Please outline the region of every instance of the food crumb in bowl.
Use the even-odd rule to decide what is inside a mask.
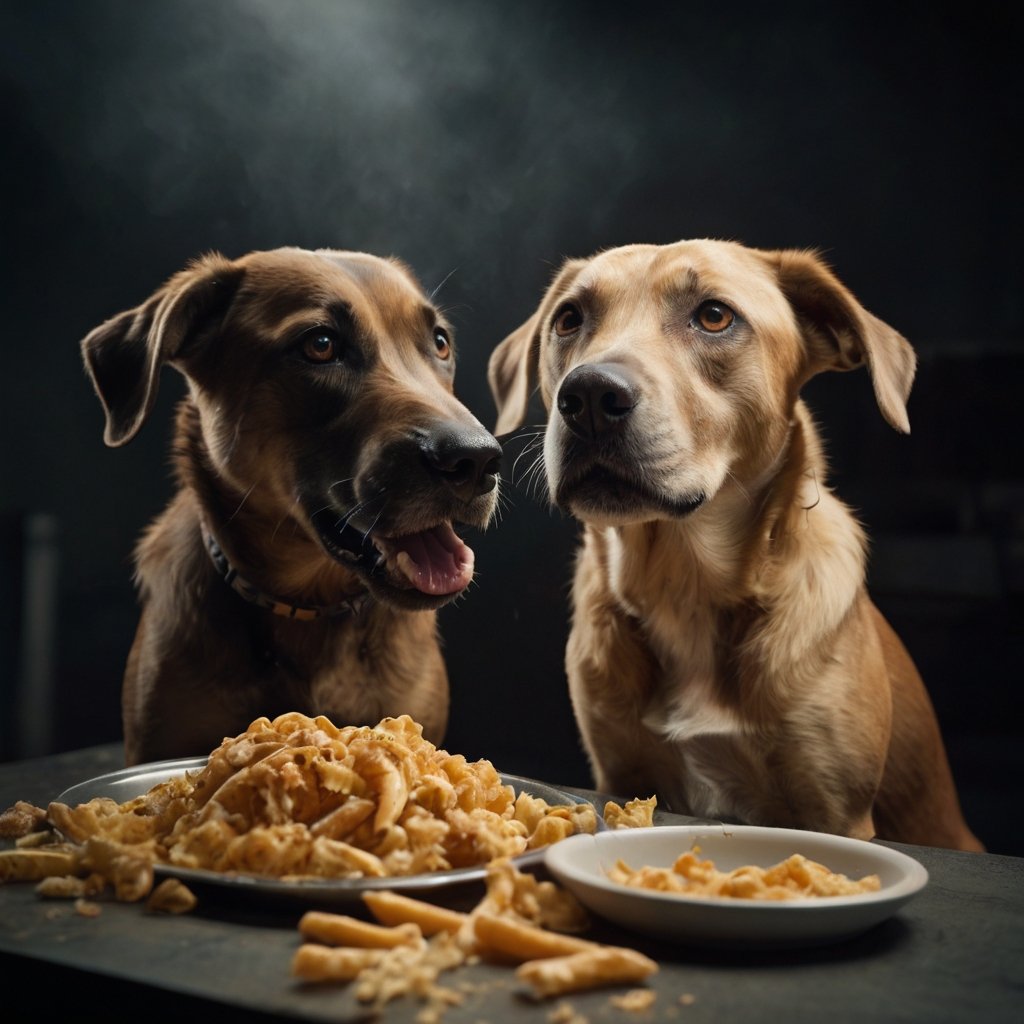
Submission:
[[[681,1005],[690,1006],[696,1002],[696,996],[691,993],[685,993],[680,995],[678,1001]]]
[[[606,873],[611,880],[628,887],[689,896],[705,896],[763,900],[788,900],[815,897],[842,896],[876,892],[881,888],[879,876],[874,874],[853,880],[797,853],[767,868],[754,865],[744,865],[729,871],[719,871],[713,860],[699,857],[700,849],[696,846],[678,857],[671,868],[648,866],[633,869],[621,859]]]

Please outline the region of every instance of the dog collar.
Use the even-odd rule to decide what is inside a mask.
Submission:
[[[322,606],[296,605],[268,595],[238,573],[211,532],[204,524],[201,528],[205,547],[217,572],[228,585],[245,600],[280,616],[301,621],[344,615],[356,615],[361,611],[368,597],[365,593],[332,605]]]

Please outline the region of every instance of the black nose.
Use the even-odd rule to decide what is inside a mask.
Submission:
[[[557,407],[566,424],[573,433],[586,440],[592,440],[607,431],[621,427],[639,400],[637,388],[622,369],[608,364],[585,364],[575,368],[567,374],[558,390]]]
[[[466,502],[495,488],[500,467],[501,447],[493,436],[481,429],[444,426],[432,430],[420,439],[420,447],[429,465],[445,482],[459,499]]]

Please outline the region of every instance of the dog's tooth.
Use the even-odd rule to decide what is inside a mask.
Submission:
[[[398,552],[395,561],[397,566],[406,578],[412,583],[415,579],[418,571],[416,563],[406,551],[403,550]]]

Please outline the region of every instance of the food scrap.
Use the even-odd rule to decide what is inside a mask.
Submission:
[[[657,806],[657,797],[653,796],[646,799],[637,798],[620,805],[614,801],[607,801],[604,808],[603,817],[607,825],[611,829],[650,827],[654,825],[654,812]]]
[[[612,996],[610,1002],[615,1008],[639,1013],[650,1009],[656,1000],[656,993],[650,989],[644,988],[642,989],[632,989],[620,995]]]
[[[855,881],[797,853],[768,868],[745,865],[727,872],[718,870],[713,860],[699,857],[699,847],[681,855],[670,868],[647,866],[634,869],[621,860],[607,872],[612,881],[626,886],[689,896],[702,896],[765,900],[789,900],[813,897],[844,896],[878,891],[881,887],[878,875],[869,875]]]
[[[596,988],[639,983],[657,971],[657,964],[636,950],[597,943],[569,933],[585,930],[589,916],[572,894],[553,883],[520,871],[505,857],[488,865],[485,895],[469,913],[461,913],[385,890],[364,893],[363,902],[380,924],[374,925],[343,915],[313,911],[304,914],[298,926],[303,940],[292,961],[292,975],[309,982],[355,981],[355,997],[379,1010],[389,1001],[402,996],[419,997],[436,1017],[445,1007],[462,1001],[461,993],[437,984],[439,973],[478,959],[514,967],[514,975],[538,998],[545,999]]]

